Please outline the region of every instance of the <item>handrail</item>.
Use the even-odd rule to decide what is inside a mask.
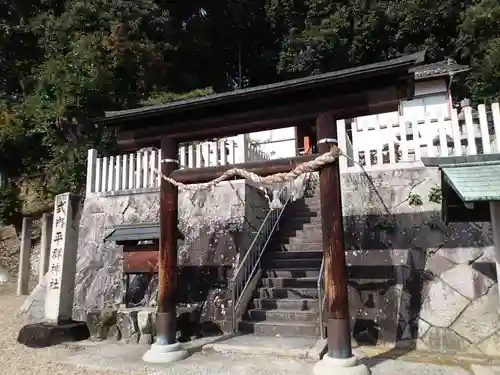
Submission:
[[[323,255],[319,273],[317,281],[318,296],[319,314],[319,325],[321,337],[321,339],[325,339],[325,332],[323,318],[323,314],[324,296],[323,294],[324,290],[323,286],[324,280],[324,257]]]
[[[270,240],[278,225],[284,211],[291,199],[291,195],[287,194],[288,183],[279,191],[277,198],[281,201],[286,197],[285,203],[278,209],[272,209],[270,208],[251,244],[235,273],[230,283],[230,287],[232,295],[232,318],[233,332],[237,331],[237,317],[236,313],[242,302],[241,300],[250,284],[253,277],[260,264],[262,256]],[[261,247],[261,238],[265,239],[264,243]]]

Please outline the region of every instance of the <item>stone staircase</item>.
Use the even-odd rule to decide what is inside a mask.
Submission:
[[[280,231],[275,234],[273,245],[268,248],[262,262],[262,277],[247,311],[239,325],[240,332],[253,333],[259,335],[313,337],[320,337],[319,322],[317,281],[321,265],[322,255],[322,238],[320,216],[320,206],[319,189],[315,189],[303,198],[288,205],[280,224]]]

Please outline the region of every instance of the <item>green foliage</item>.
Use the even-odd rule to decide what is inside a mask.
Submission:
[[[428,195],[429,202],[440,204],[442,201],[442,191],[440,186],[435,186],[430,189],[429,196]]]
[[[177,93],[167,92],[155,93],[145,100],[141,101],[141,105],[145,106],[152,105],[156,105],[165,104],[176,101],[192,99],[213,94],[214,92],[212,88],[206,88],[204,89],[197,89],[189,92],[183,93]]]
[[[462,17],[462,21],[459,27],[459,34],[457,38],[457,44],[460,55],[466,62],[470,63],[473,69],[467,82],[473,98],[477,101],[496,100],[500,99],[500,21],[500,3],[495,0],[479,0],[464,10]]]
[[[408,204],[411,206],[421,206],[423,205],[423,201],[420,195],[416,193],[412,192],[410,192],[408,196]]]
[[[333,1],[265,0],[260,2],[241,0],[163,2],[156,0],[64,0],[44,0],[22,1],[5,0],[0,7],[0,171],[19,183],[28,184],[36,196],[31,198],[37,202],[49,202],[55,194],[68,190],[79,192],[84,191],[87,150],[90,146],[108,154],[114,151],[115,136],[111,130],[96,128],[91,121],[108,110],[117,110],[187,99],[242,87],[265,84],[284,79],[370,63],[425,49],[433,62],[453,56],[460,63],[471,64],[472,70],[466,88],[477,102],[500,98],[500,5],[497,0],[421,0]]]
[[[22,204],[19,198],[19,192],[16,186],[9,184],[5,184],[0,187],[0,224],[5,225],[15,224],[19,218],[19,214],[21,213],[21,208]]]

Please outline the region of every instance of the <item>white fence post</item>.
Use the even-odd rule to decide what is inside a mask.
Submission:
[[[105,192],[107,191],[108,173],[109,164],[108,157],[103,157],[102,160],[102,169],[101,188],[101,192]]]
[[[475,127],[473,122],[472,113],[472,107],[468,106],[467,106],[463,108],[465,118],[467,138],[467,155],[473,155],[477,154],[477,151],[475,139]]]
[[[188,155],[187,166],[188,168],[192,168],[194,167],[196,162],[195,157],[195,147],[193,144],[189,144],[191,145],[188,145]]]
[[[235,162],[236,164],[240,163],[244,163],[247,161],[248,157],[248,149],[247,138],[246,134],[241,134],[236,137],[235,138],[235,146],[236,150],[235,155]]]
[[[462,154],[461,134],[458,119],[457,109],[452,109],[451,114],[451,127],[454,145],[454,152],[455,156],[461,156]]]
[[[182,169],[183,169],[187,167],[186,158],[186,147],[184,146],[180,146],[179,149],[179,168]]]
[[[135,168],[136,162],[135,153],[130,153],[128,159],[129,163],[128,168],[129,168],[128,177],[128,188],[132,190],[135,186]]]
[[[156,171],[159,170],[160,166],[159,165],[157,166],[158,157],[157,152],[156,150],[152,150],[151,154],[150,163],[149,187],[156,187]]]
[[[495,141],[496,145],[495,152],[496,152],[500,153],[500,107],[499,103],[493,103],[491,106],[492,113],[493,125],[495,137]]]
[[[237,163],[236,158],[236,148],[235,141],[233,140],[229,140],[227,141],[228,153],[227,157],[228,159],[228,164],[235,164]]]
[[[115,173],[114,190],[118,191],[122,189],[121,185],[122,179],[122,175],[123,171],[122,166],[122,155],[117,155],[115,158],[115,164],[114,169],[115,167]]]
[[[86,195],[90,195],[91,193],[96,192],[96,177],[97,167],[96,169],[97,163],[97,149],[88,149],[87,167],[86,190]]]
[[[122,164],[120,167],[122,170],[122,180],[121,185],[122,183],[122,189],[126,190],[131,188],[128,185],[128,171],[129,173],[128,164],[128,154],[124,154],[123,156],[122,154]]]
[[[107,190],[108,191],[112,191],[114,186],[114,177],[116,172],[115,163],[115,156],[111,156],[109,159],[108,177]]]
[[[202,146],[201,144],[197,144],[196,147],[196,158],[195,167],[198,168],[202,167],[203,165],[203,151]]]
[[[337,120],[338,146],[342,152],[346,154],[347,156],[347,139],[345,120]],[[340,171],[345,171],[347,168],[347,160],[345,156],[340,156],[339,159],[339,167]]]
[[[487,154],[491,153],[491,147],[489,134],[487,117],[485,105],[484,104],[480,104],[479,106],[478,104],[478,110],[480,126],[480,132],[482,144],[482,152],[483,154]]]
[[[142,155],[143,160],[142,166],[143,180],[142,184],[143,184],[142,188],[146,188],[148,187],[149,179],[149,151],[145,151]]]
[[[135,180],[135,188],[141,188],[142,186],[142,173],[141,175],[142,169],[142,153],[138,150],[136,153],[135,172],[134,170]]]

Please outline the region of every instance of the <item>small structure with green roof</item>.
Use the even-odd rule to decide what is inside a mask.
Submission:
[[[442,217],[444,222],[491,222],[496,262],[497,275],[500,275],[500,154],[485,154],[480,155],[453,157],[431,157],[421,158],[426,167],[438,167],[441,172],[442,194]]]

